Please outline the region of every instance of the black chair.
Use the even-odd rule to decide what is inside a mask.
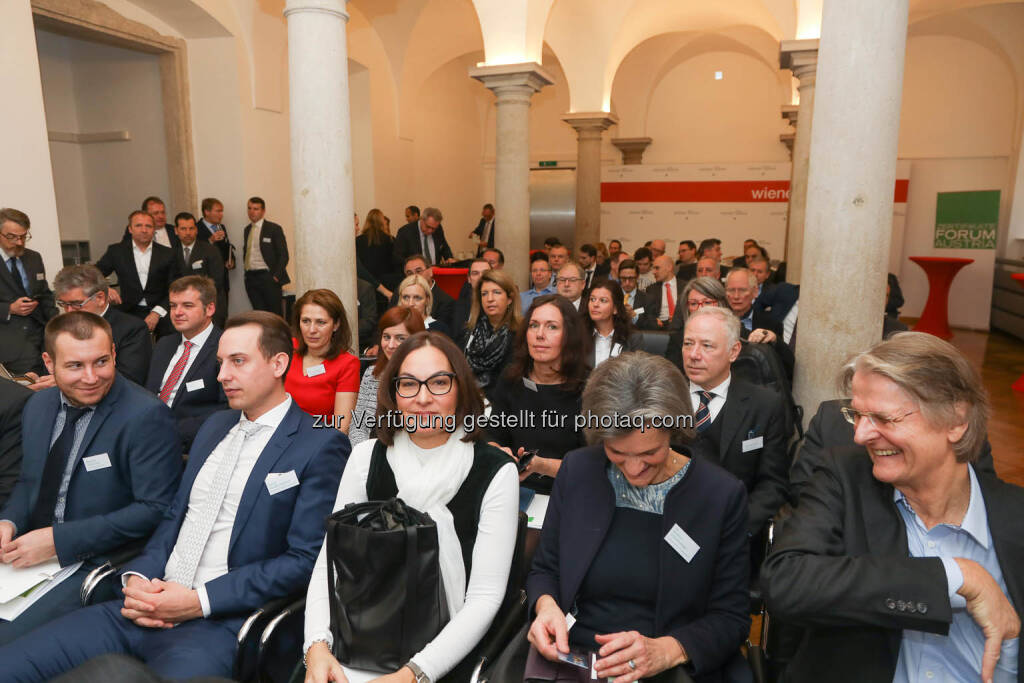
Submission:
[[[773,389],[785,403],[786,423],[784,427],[787,441],[796,433],[798,439],[803,437],[803,408],[795,403],[785,370],[775,351],[767,344],[751,343],[743,340],[739,354],[731,367],[732,375],[749,383]]]
[[[642,335],[642,350],[653,355],[664,357],[666,353],[670,335],[670,331],[652,330],[644,330],[633,333]]]
[[[746,645],[747,649],[747,658],[757,683],[771,683],[775,680],[770,663],[769,648],[769,633],[770,619],[762,593],[758,585],[751,593],[751,613],[761,617],[761,625],[759,642],[756,646],[748,640]],[[764,530],[764,553],[762,559],[766,558],[771,551],[774,540],[775,526],[775,520],[769,520]]]

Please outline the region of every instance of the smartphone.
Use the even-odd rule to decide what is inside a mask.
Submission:
[[[538,453],[537,448],[532,450],[526,450],[519,459],[517,463],[517,468],[520,473],[525,471],[529,463]]]

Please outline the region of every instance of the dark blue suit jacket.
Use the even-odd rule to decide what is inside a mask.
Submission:
[[[178,388],[170,407],[177,421],[184,452],[188,452],[201,425],[212,413],[229,408],[227,400],[217,379],[219,371],[216,354],[222,330],[214,326],[207,341],[199,351]],[[182,338],[180,332],[162,338],[155,346],[145,388],[158,395],[162,387],[163,377]],[[201,379],[203,386],[192,391],[188,391],[187,384]]]
[[[158,525],[172,502],[182,470],[180,439],[172,413],[164,404],[140,387],[118,375],[111,389],[96,407],[79,449],[69,487],[63,523],[54,525],[54,539],[58,558],[63,566],[98,556],[134,540],[147,537]],[[15,523],[20,534],[28,531],[29,517],[37,499],[54,425],[60,406],[60,390],[54,387],[39,392],[28,401],[23,413],[23,463],[19,480],[0,516]],[[84,458],[106,453],[111,466],[88,471],[83,463]]]
[[[281,423],[259,457],[244,488],[233,526],[228,555],[229,572],[206,584],[212,617],[223,617],[254,610],[270,600],[305,590],[325,536],[325,519],[332,512],[340,478],[351,449],[347,437],[335,430],[313,428],[314,420],[293,402]],[[241,411],[229,410],[214,414],[206,421],[197,434],[181,484],[168,517],[162,522],[142,553],[124,569],[148,577],[163,577],[166,564],[183,523],[196,477],[209,455],[239,421]],[[301,484],[271,495],[265,483],[268,474],[294,472]]]
[[[669,493],[665,501],[663,529],[666,534],[677,523],[701,548],[687,563],[666,541],[661,549],[655,637],[674,636],[685,649],[698,680],[717,680],[717,672],[735,656],[750,629],[748,584],[749,576],[746,493],[742,484],[731,475],[707,460],[693,459],[684,478]],[[609,530],[615,509],[614,493],[606,471],[608,462],[602,445],[574,450],[564,457],[549,502],[540,541],[527,582],[529,601],[532,606],[543,595],[551,595],[565,612],[573,607],[584,579]]]

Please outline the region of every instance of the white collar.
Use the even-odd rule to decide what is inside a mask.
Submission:
[[[251,421],[257,424],[270,427],[274,430],[278,427],[290,408],[292,403],[292,398],[287,394],[285,400],[264,413],[258,419]],[[239,417],[239,422],[245,418],[244,413]]]
[[[155,237],[153,242],[151,242],[146,250],[142,250],[134,240],[132,240],[132,247],[134,252],[138,254],[144,255],[152,253],[153,249],[153,245],[155,241]]]
[[[716,397],[727,398],[728,391],[731,381],[731,372],[724,381],[718,385],[710,389],[704,389],[698,385],[690,381],[690,391],[692,395],[703,391],[707,391]]]

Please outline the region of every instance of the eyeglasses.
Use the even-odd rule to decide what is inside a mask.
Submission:
[[[743,287],[745,288],[732,288],[726,289],[727,295],[732,296],[742,296],[748,294],[751,288]]]
[[[97,296],[99,292],[97,292],[81,301],[65,301],[58,299],[56,302],[57,306],[65,310],[80,310]]]
[[[31,240],[31,234],[27,233],[20,235],[15,234],[11,233],[2,233],[0,236],[12,242],[19,242],[26,243]]]
[[[687,306],[689,311],[695,311],[705,306],[712,306],[716,304],[715,300],[707,299],[705,300],[687,300]]]
[[[620,278],[619,278],[621,282],[632,281],[636,281],[638,277],[632,276],[620,276]]]
[[[566,284],[578,282],[583,281],[583,278],[575,277],[560,277],[555,279],[558,284]]]
[[[431,394],[437,396],[446,395],[451,391],[456,374],[448,372],[439,372],[423,380],[406,375],[395,378],[394,383],[397,395],[404,398],[415,398],[420,392],[421,387],[425,385]]]
[[[840,407],[841,413],[846,421],[856,427],[856,426],[861,419],[865,418],[876,428],[884,428],[901,422],[908,416],[919,411],[915,410],[907,411],[901,415],[890,417],[862,411],[859,411],[848,406]]]

